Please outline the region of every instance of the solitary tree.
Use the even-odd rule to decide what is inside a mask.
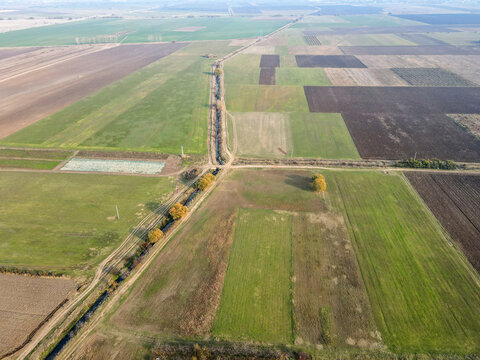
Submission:
[[[220,76],[223,72],[221,68],[217,67],[214,72],[215,76]]]
[[[173,205],[173,206],[169,211],[169,213],[175,221],[176,220],[180,219],[183,217],[188,213],[188,208],[185,206],[179,203],[177,203]]]
[[[161,239],[164,235],[164,233],[158,228],[154,228],[156,229],[152,229],[148,234],[148,238],[151,243],[154,243]]]
[[[208,173],[203,176],[197,181],[196,186],[199,190],[204,190],[210,186],[215,180],[215,176],[213,174],[209,173]]]
[[[326,181],[323,175],[317,174],[312,177],[312,182],[311,187],[312,185],[312,190],[316,192],[325,192],[327,187]]]

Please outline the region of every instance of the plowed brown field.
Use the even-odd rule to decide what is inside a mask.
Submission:
[[[408,172],[406,176],[430,209],[450,235],[463,251],[468,259],[480,273],[480,176],[476,175],[440,174],[435,174]]]
[[[19,275],[0,274],[0,359],[24,343],[32,332],[36,330],[56,308],[74,292],[76,286],[74,281],[58,278],[49,278],[31,277]]]
[[[5,137],[59,110],[149,64],[185,46],[185,42],[174,44],[136,45],[124,45],[106,49],[101,51],[91,52],[67,59],[48,66],[39,61],[38,69],[33,69],[30,63],[28,71],[5,77],[0,75],[0,138]]]

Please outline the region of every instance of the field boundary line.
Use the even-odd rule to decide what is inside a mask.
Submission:
[[[102,309],[98,312],[94,313],[92,317],[84,327],[80,330],[80,334],[72,338],[71,341],[58,356],[59,359],[68,359],[73,355],[78,347],[83,341],[95,328],[103,319],[105,314],[110,311],[115,304],[134,287],[137,281],[151,265],[151,264],[170,241],[175,236],[181,231],[188,220],[203,203],[204,201],[218,185],[227,172],[221,172],[212,186],[205,190],[190,210],[172,232],[165,236],[161,244],[154,245],[150,252],[148,252],[145,258],[129,277],[122,283],[119,288],[106,302]]]

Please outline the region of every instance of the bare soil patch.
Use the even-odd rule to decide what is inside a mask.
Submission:
[[[119,46],[73,58],[63,62],[3,81],[0,88],[0,138],[5,137],[65,107],[131,73],[187,45],[186,43],[178,44],[132,45]]]
[[[278,55],[262,55],[260,63],[260,67],[263,68],[270,68],[279,67],[280,65],[280,56]]]
[[[480,114],[446,114],[453,120],[462,127],[469,132],[478,139],[480,140]]]
[[[409,41],[411,41],[419,45],[429,46],[430,45],[447,45],[449,44],[445,42],[438,39],[436,39],[424,34],[410,33],[407,33],[403,34],[397,34],[400,36],[405,39]]]
[[[261,68],[259,80],[259,84],[262,85],[275,85],[275,68]]]
[[[0,274],[0,318],[0,358],[23,344],[28,338],[46,319],[61,303],[74,293],[76,286],[74,281],[60,278],[45,278],[6,274]]]
[[[434,174],[410,172],[406,172],[405,174],[432,212],[465,254],[467,258],[479,273],[480,270],[480,176],[476,175],[440,174]]]
[[[404,159],[412,157],[417,153],[417,158],[435,158],[469,162],[480,162],[480,142],[454,123],[450,118],[442,114],[376,114],[342,113],[344,120],[361,157],[369,159]]]
[[[365,64],[362,63],[359,59],[354,56],[346,55],[297,55],[295,56],[298,67],[312,67],[335,68],[366,68]]]
[[[185,27],[179,28],[174,30],[174,31],[179,32],[196,32],[205,28],[207,27],[203,26],[187,26]]]
[[[408,115],[425,114],[436,114],[455,113],[476,114],[480,113],[480,88],[472,87],[336,87],[304,86],[308,104],[311,112],[362,113],[395,113]]]
[[[348,55],[450,55],[448,54],[457,55],[469,55],[478,54],[478,52],[473,49],[461,48],[450,45],[434,45],[430,46],[342,46],[340,47],[343,52]]]
[[[440,68],[391,68],[392,71],[411,85],[416,86],[452,86],[450,87],[459,86],[475,86],[475,84],[447,70]]]
[[[408,84],[389,69],[374,69],[336,68],[328,68],[324,70],[333,86],[405,86]]]

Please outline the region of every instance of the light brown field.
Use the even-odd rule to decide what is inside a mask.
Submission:
[[[437,67],[428,59],[432,56],[406,55],[358,55],[357,58],[369,68],[385,69],[394,68],[414,68]]]
[[[64,300],[73,295],[76,286],[74,281],[60,278],[45,278],[6,274],[0,274],[0,357],[10,352],[27,340],[28,337]]]
[[[275,50],[275,46],[271,45],[260,45],[256,46],[252,46],[246,49],[243,53],[246,54],[259,54],[261,55],[266,54],[273,55],[271,54],[276,54]]]
[[[69,57],[58,51],[52,51],[53,60],[48,60],[48,55],[42,55],[36,64],[25,60],[22,66],[26,66],[21,74],[14,69],[9,69],[11,75],[0,76],[0,138],[5,137],[59,110],[149,64],[188,44],[124,45],[93,52],[91,47],[81,47],[80,54]],[[10,64],[15,58],[5,59]]]
[[[435,66],[440,67],[453,72],[459,75],[468,80],[480,85],[480,55],[432,55],[430,56],[420,56],[426,61],[428,61]]]
[[[473,135],[477,138],[480,139],[480,114],[446,114],[461,126],[465,128]]]
[[[248,45],[256,40],[252,39],[233,39],[235,40],[231,40],[228,46],[235,47],[239,46],[242,47]],[[266,43],[261,43],[264,44]]]
[[[408,84],[389,69],[374,69],[336,68],[326,68],[325,72],[333,86],[407,86]]]
[[[248,112],[250,113],[234,113],[238,140],[238,152],[240,155],[261,156],[267,156],[284,157],[290,153],[292,146],[291,134],[289,117],[287,113]]]
[[[343,53],[338,47],[334,46],[288,46],[289,54],[294,55],[343,55]]]
[[[63,19],[41,18],[36,18],[34,19],[15,19],[7,20],[9,19],[0,20],[0,33],[18,30],[30,28],[34,27],[38,27],[64,23],[70,22],[73,20]],[[0,13],[4,18],[8,18],[8,15],[3,15],[5,14]]]

